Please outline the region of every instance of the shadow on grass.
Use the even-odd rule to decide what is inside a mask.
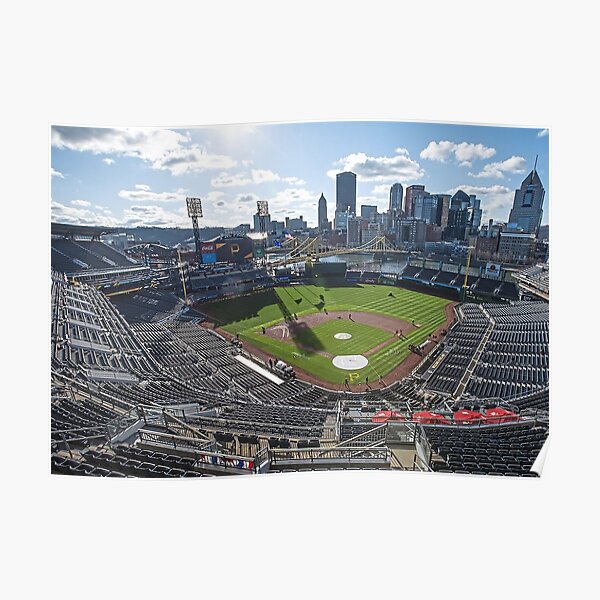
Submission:
[[[313,353],[323,350],[324,346],[312,330],[312,329],[302,322],[298,322],[287,306],[279,296],[275,294],[275,300],[288,326],[291,338],[298,342],[304,347],[306,352],[310,355],[310,350],[314,351]],[[293,299],[298,304],[302,303],[303,298]]]
[[[288,325],[291,337],[302,346],[304,352],[309,355],[316,354],[320,351],[324,351],[324,346],[319,338],[315,334],[313,330],[303,322],[299,322],[292,320]]]

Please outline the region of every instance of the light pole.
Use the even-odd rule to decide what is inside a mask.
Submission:
[[[201,199],[196,197],[187,197],[186,200],[188,216],[192,219],[194,234],[196,253],[196,258],[198,263],[201,263],[201,247],[199,229],[198,218],[203,218],[203,212]]]
[[[468,253],[466,266],[465,273],[464,282],[462,287],[461,296],[461,301],[465,302],[464,301],[466,295],[466,291],[468,279],[469,269],[472,251],[474,248],[473,246],[469,246],[468,249]]]
[[[261,235],[262,239],[263,253],[263,259],[265,266],[267,261],[266,254],[266,249],[267,245],[266,238],[266,220],[269,215],[268,201],[262,200],[258,200],[257,203],[257,212],[259,219],[259,228]]]

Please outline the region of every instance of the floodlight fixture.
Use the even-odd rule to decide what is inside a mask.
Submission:
[[[193,218],[203,217],[202,203],[200,198],[192,197],[188,197],[186,198],[188,217]]]
[[[258,215],[262,217],[268,216],[269,212],[268,207],[268,201],[263,200],[259,200],[258,202],[257,200],[257,205]]]

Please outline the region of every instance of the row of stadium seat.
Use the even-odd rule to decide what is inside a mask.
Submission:
[[[532,465],[548,435],[548,423],[531,421],[531,422],[492,426],[472,429],[453,426],[423,426],[426,437],[433,451],[439,455],[441,461],[434,463],[434,470],[476,474],[485,474],[496,473],[508,475],[526,475],[530,473]]]

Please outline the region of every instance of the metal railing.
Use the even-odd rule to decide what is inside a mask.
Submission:
[[[470,428],[468,429],[482,428],[486,429],[501,426],[521,426],[532,422],[535,427],[538,423],[543,424],[548,424],[548,413],[538,409],[531,409],[531,413],[522,414],[515,417],[506,416],[474,418],[473,420],[458,421],[448,417],[449,423],[421,423],[426,427],[441,428],[445,429],[452,428]]]
[[[197,462],[203,464],[227,468],[241,469],[251,472],[255,472],[255,466],[256,462],[254,458],[216,452],[214,442],[206,441],[159,432],[140,429],[138,432],[138,436],[141,443],[145,443],[155,446],[163,447],[175,450],[181,450],[192,454]]]
[[[336,445],[335,447],[346,447],[355,445],[358,442],[367,445],[373,445],[378,444],[385,440],[387,435],[387,428],[388,424],[387,422],[380,425],[374,426],[360,433],[345,439]]]
[[[180,436],[185,437],[207,441],[209,439],[207,435],[199,430],[182,421],[173,415],[166,409],[163,412],[163,416],[165,427],[170,431]]]
[[[204,429],[206,428],[223,430],[224,431],[261,436],[270,435],[285,435],[289,438],[295,439],[316,438],[328,441],[336,439],[336,427],[326,427],[324,423],[311,426],[291,426],[284,423],[277,423],[245,421],[220,417],[201,417],[195,417],[194,422]],[[278,430],[284,430],[285,433],[270,433]],[[319,429],[321,431],[320,435],[314,435]]]
[[[138,407],[134,407],[124,414],[117,417],[106,423],[106,434],[109,441],[112,440],[122,433],[142,420]]]
[[[391,460],[391,450],[386,447],[373,447],[337,446],[330,448],[307,448],[273,449],[270,451],[271,463],[274,467],[279,463],[287,463],[291,462],[316,464],[339,463],[368,462],[389,464]]]

